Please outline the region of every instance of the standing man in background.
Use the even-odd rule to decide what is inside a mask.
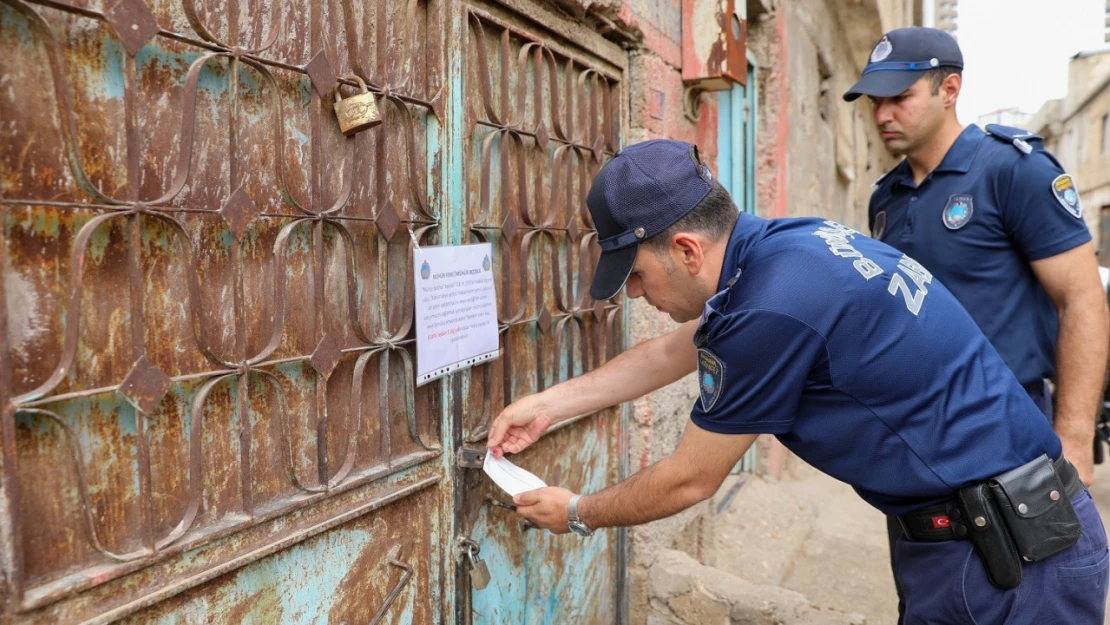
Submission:
[[[1047,417],[1062,441],[1065,453],[1088,486],[1093,482],[1093,434],[1107,356],[1108,332],[1107,308],[1099,277],[1096,258],[1074,183],[1051,154],[1043,150],[1039,136],[1009,127],[989,125],[986,134],[974,124],[962,127],[955,112],[962,81],[963,58],[957,43],[947,32],[913,26],[888,32],[876,45],[860,80],[843,97],[850,102],[865,94],[872,102],[875,121],[888,152],[905,159],[877,181],[868,210],[872,235],[920,262],[955,294]],[[1056,378],[1055,408],[1044,380]]]
[[[843,96],[848,102],[868,95],[880,135],[889,152],[904,159],[876,182],[868,211],[872,236],[907,254],[933,273],[961,302],[1046,417],[1062,441],[1064,455],[1075,465],[1084,484],[1092,484],[1094,421],[1099,410],[1107,357],[1108,329],[1107,307],[1099,276],[1097,261],[1074,183],[1034,133],[988,124],[986,133],[974,124],[962,127],[955,112],[962,83],[963,56],[952,36],[937,29],[914,27],[889,31],[874,48],[860,80]],[[892,518],[888,518],[893,567],[894,542],[902,532]],[[1050,377],[1057,383],[1055,408],[1046,381]]]

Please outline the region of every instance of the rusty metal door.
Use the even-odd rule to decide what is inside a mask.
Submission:
[[[488,420],[505,402],[596,365],[620,348],[622,310],[615,303],[595,304],[585,294],[594,236],[582,203],[588,178],[619,143],[626,62],[617,47],[557,16],[539,23],[519,17],[546,8],[475,6],[446,0],[0,0],[0,461],[0,545],[6,623],[447,623],[518,614],[528,623],[582,616],[592,622],[616,621],[624,556],[618,532],[579,542],[521,532],[513,517],[484,503],[491,492],[477,473],[457,466],[461,447],[480,447]],[[497,362],[418,389],[413,380],[411,246],[489,240],[497,247],[503,354]],[[565,427],[520,460],[552,482],[585,491],[612,481],[620,474],[620,417],[614,415]],[[356,74],[370,84],[385,123],[349,139],[339,133],[332,109],[334,89],[353,96]],[[480,543],[495,580],[486,591],[471,591],[454,542],[462,534]]]
[[[460,96],[465,121],[466,209],[463,226],[473,241],[491,241],[499,251],[499,291],[502,357],[456,380],[452,395],[464,412],[459,425],[468,445],[483,441],[491,418],[506,403],[596,367],[617,352],[622,331],[622,309],[613,303],[595,302],[587,295],[592,266],[599,252],[584,201],[590,182],[606,156],[619,149],[623,66],[604,59],[621,56],[608,41],[576,46],[552,37],[543,12],[529,20],[496,5],[470,5],[465,9],[464,88]],[[524,530],[516,514],[488,502],[507,497],[488,481],[471,473],[460,476],[460,531],[478,542],[494,577],[488,588],[460,596],[460,616],[473,613],[475,622],[498,624],[619,623],[624,573],[624,532],[599,532],[589,539]],[[612,410],[554,431],[515,460],[549,482],[580,492],[592,492],[620,479],[623,456],[621,414]]]

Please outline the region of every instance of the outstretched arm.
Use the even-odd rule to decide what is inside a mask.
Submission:
[[[690,421],[677,448],[672,455],[618,483],[595,494],[584,496],[578,502],[579,517],[591,528],[637,525],[670,516],[713,496],[736,463],[757,438],[758,434],[720,434],[704,430]],[[563,488],[549,487],[523,493],[514,498],[519,514],[554,533],[567,533],[567,505],[573,493]]]
[[[600,368],[554,386],[540,393],[523,398],[504,409],[491,425],[487,446],[516,454],[535,441],[550,427],[562,421],[593,412],[636,398],[676,381],[696,369],[696,350],[692,340],[698,321],[691,321],[665,335],[642,343],[610,360]]]

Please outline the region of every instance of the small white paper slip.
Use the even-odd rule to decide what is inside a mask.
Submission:
[[[511,496],[515,496],[520,493],[545,487],[548,485],[537,476],[517,466],[505,458],[498,458],[492,452],[487,451],[483,464],[483,470],[496,484]]]

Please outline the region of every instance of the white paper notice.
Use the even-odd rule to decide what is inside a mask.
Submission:
[[[492,249],[489,243],[472,245],[414,248],[414,271],[417,353],[416,383],[420,386],[454,371],[496,358],[499,350],[496,299],[492,266]]]
[[[483,470],[495,483],[511,496],[515,496],[520,493],[545,487],[548,485],[537,476],[517,466],[505,458],[498,458],[491,452],[486,452],[483,464]]]

